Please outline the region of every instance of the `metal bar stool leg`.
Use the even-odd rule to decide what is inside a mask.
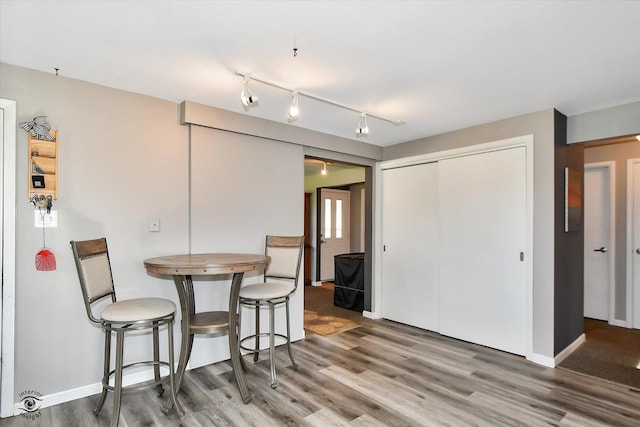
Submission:
[[[171,395],[173,403],[178,413],[181,417],[184,416],[184,412],[179,403],[177,399],[176,392],[176,387],[174,369],[174,350],[173,327],[173,320],[167,324],[168,332],[169,360],[169,378]]]
[[[270,374],[271,387],[276,388],[278,384],[276,376],[275,359],[275,319],[274,304],[269,303],[269,352]]]
[[[116,331],[116,363],[114,377],[115,375],[114,393],[113,414],[110,423],[112,427],[117,427],[119,421],[122,387],[123,352],[124,338],[124,331]]]
[[[288,353],[292,363],[292,367],[296,370],[299,369],[294,359],[292,350],[291,346],[290,321],[290,317],[289,298],[287,297],[285,305],[286,313],[286,332],[287,330],[286,342]]]
[[[111,334],[112,331],[106,330],[104,331],[105,337],[104,362],[102,382],[102,391],[100,399],[97,406],[92,413],[97,416],[100,412],[107,397],[108,390],[107,386],[109,381],[110,363]]]
[[[157,383],[160,379],[159,352],[159,336],[158,321],[153,322],[154,326],[152,331],[153,341],[153,349],[154,371],[154,378]],[[164,392],[163,385],[159,382],[157,386],[156,385],[158,397],[162,397]]]
[[[255,305],[255,341],[254,345],[255,351],[253,355],[254,362],[257,362],[259,358],[260,342],[260,307],[258,302],[256,300]]]
[[[242,371],[246,373],[247,371],[246,365],[240,349],[241,334],[242,326],[241,328],[242,322],[242,318],[243,306],[239,304],[238,313],[238,321],[236,334],[238,337],[238,347],[236,350],[240,356],[239,358]]]

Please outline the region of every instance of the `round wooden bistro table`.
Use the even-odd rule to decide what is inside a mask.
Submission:
[[[237,319],[238,299],[244,273],[248,271],[264,270],[270,261],[270,257],[263,254],[219,253],[210,253],[206,254],[189,254],[158,257],[145,260],[144,265],[149,274],[172,276],[178,293],[182,315],[181,324],[182,335],[179,360],[175,379],[176,383],[176,392],[180,390],[185,369],[191,353],[195,334],[208,334],[215,336],[227,334],[229,338],[229,345],[230,357],[236,382],[243,402],[248,403],[252,397],[248,391],[243,374],[238,343]],[[228,311],[213,311],[196,313],[192,276],[224,275],[232,274]]]

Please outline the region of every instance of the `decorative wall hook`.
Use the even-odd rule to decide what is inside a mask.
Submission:
[[[46,195],[34,195],[30,200],[29,198],[30,203],[40,210],[46,209],[46,213],[49,214],[51,213],[53,197],[50,195],[44,196]]]

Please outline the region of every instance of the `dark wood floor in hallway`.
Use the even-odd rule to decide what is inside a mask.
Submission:
[[[293,344],[299,368],[293,371],[285,349],[277,350],[279,387],[274,390],[268,384],[268,366],[264,356],[256,365],[247,357],[247,379],[254,401],[244,406],[233,382],[229,362],[223,362],[188,371],[179,398],[187,413],[181,420],[173,412],[167,417],[159,411],[163,403],[152,390],[130,392],[124,395],[120,426],[278,426],[289,425],[312,426],[513,426],[517,425],[534,426],[640,426],[640,391],[559,369],[549,369],[531,363],[520,357],[452,339],[389,321],[364,319],[362,327],[327,337],[307,332],[306,338]],[[90,414],[97,400],[97,395],[40,410],[39,418],[35,422],[19,416],[2,420],[2,426],[88,426],[109,425],[111,396],[98,418]]]

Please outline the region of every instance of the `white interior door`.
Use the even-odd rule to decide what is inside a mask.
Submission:
[[[407,167],[385,170],[383,177],[382,231],[383,235],[382,272],[382,303],[383,317],[392,320],[437,332],[439,328],[438,291],[438,268],[439,256],[438,227],[438,163],[431,163]]]
[[[612,238],[612,208],[611,169],[612,165],[599,163],[585,165],[584,196],[584,217],[585,231],[584,254],[584,317],[607,321],[613,318],[611,311],[612,267],[612,253],[613,249]]]
[[[526,246],[526,151],[524,146],[445,160],[439,163],[440,237],[440,333],[520,355],[526,354],[526,263],[531,256],[524,253]]]
[[[628,235],[631,241],[631,250],[627,259],[627,265],[628,273],[627,277],[631,278],[630,288],[633,289],[633,307],[630,307],[633,312],[633,328],[640,329],[640,159],[630,159],[627,163],[628,185],[627,195],[628,211],[627,209],[629,230]]]
[[[327,189],[322,188],[320,192],[321,213],[320,218],[321,229],[320,234],[320,281],[331,281],[335,279],[334,264],[334,256],[350,252],[350,192],[345,190]]]

